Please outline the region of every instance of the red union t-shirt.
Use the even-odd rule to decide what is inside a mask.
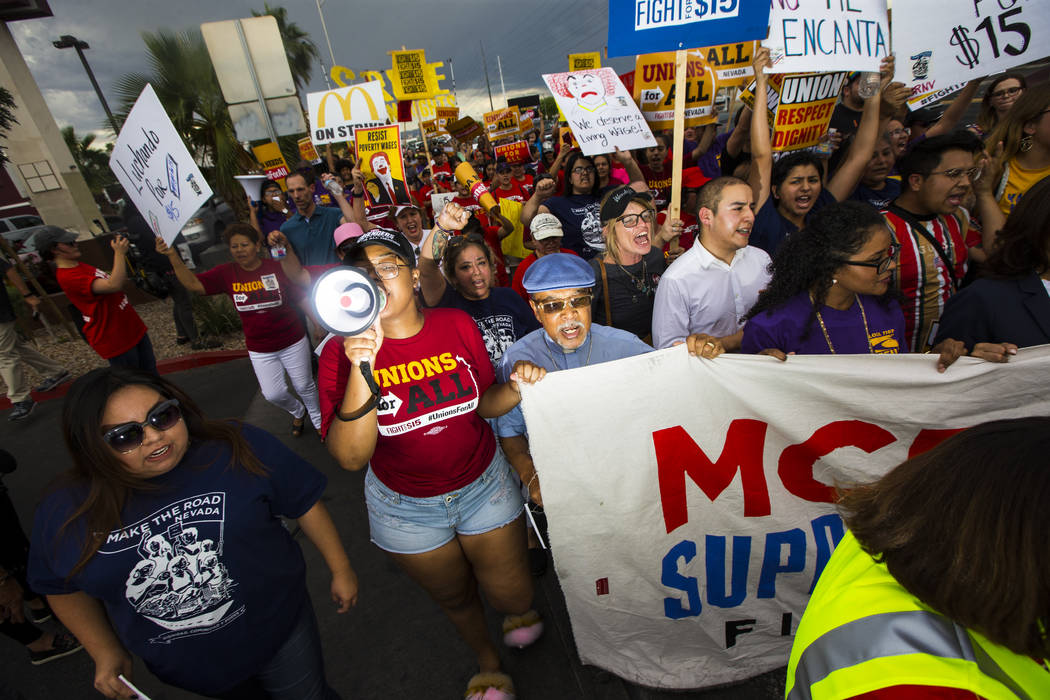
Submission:
[[[435,308],[424,310],[424,328],[413,337],[401,339],[385,338],[378,354],[373,373],[381,391],[377,418],[379,435],[370,464],[377,478],[390,488],[408,497],[430,497],[458,489],[477,479],[491,463],[497,446],[490,426],[476,413],[480,397],[494,383],[494,372],[479,329],[470,315],[457,309]],[[325,436],[342,402],[351,367],[339,338],[326,343],[319,360],[318,384],[322,417],[322,432]]]
[[[301,291],[284,274],[278,260],[261,260],[261,265],[254,270],[249,271],[234,263],[227,263],[197,275],[207,294],[226,293],[230,295],[241,318],[247,349],[254,352],[275,352],[288,347],[304,337],[305,329],[300,313],[296,306],[301,299]]]
[[[109,279],[108,274],[82,262],[72,268],[56,268],[56,280],[69,300],[83,316],[84,324],[83,332],[90,346],[105,360],[121,355],[137,345],[147,332],[146,326],[132,306],[126,294],[122,292],[107,294],[96,294],[91,289],[92,282],[97,279]]]

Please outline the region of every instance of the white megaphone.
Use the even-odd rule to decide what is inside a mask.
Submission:
[[[262,183],[271,178],[266,175],[244,175],[240,176],[234,176],[252,202],[256,202],[260,200]]]
[[[311,302],[319,322],[327,331],[340,336],[353,336],[371,327],[386,304],[386,296],[363,269],[351,266],[343,266],[331,269],[322,274],[313,287]]]

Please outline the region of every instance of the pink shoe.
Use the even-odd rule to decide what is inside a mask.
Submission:
[[[505,645],[521,649],[531,645],[542,635],[544,629],[542,619],[535,610],[531,610],[520,616],[507,616],[503,623],[503,641]]]
[[[470,679],[465,696],[465,700],[516,700],[513,682],[509,675],[498,672],[486,672],[477,674]]]

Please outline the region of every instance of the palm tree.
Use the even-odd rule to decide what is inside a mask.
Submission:
[[[93,132],[81,137],[77,136],[73,126],[66,126],[61,131],[62,136],[76,164],[89,188],[93,194],[100,194],[106,185],[113,184],[116,180],[109,167],[109,154],[104,151],[93,147],[96,136]]]
[[[12,125],[18,123],[13,113],[16,106],[12,94],[5,88],[0,85],[0,139],[6,139],[8,132]],[[0,167],[8,161],[5,149],[0,146]]]
[[[214,187],[230,205],[239,211],[244,205],[243,192],[233,177],[256,167],[253,159],[238,142],[205,43],[198,29],[176,34],[161,29],[156,33],[142,32],[151,73],[128,73],[116,81],[116,89],[121,105],[116,116],[118,123],[122,123],[147,83],[151,84],[176,130]]]
[[[304,87],[309,83],[314,64],[319,60],[319,49],[309,38],[309,34],[293,22],[288,21],[286,7],[272,7],[266,2],[263,11],[251,11],[254,17],[269,15],[275,18],[284,47],[287,59],[297,91],[302,92]]]

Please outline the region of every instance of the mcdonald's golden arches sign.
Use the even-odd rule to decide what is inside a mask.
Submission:
[[[355,128],[379,126],[387,123],[387,115],[385,110],[381,83],[374,81],[351,86],[306,94],[310,121],[310,135],[314,144],[321,144],[351,140]]]

